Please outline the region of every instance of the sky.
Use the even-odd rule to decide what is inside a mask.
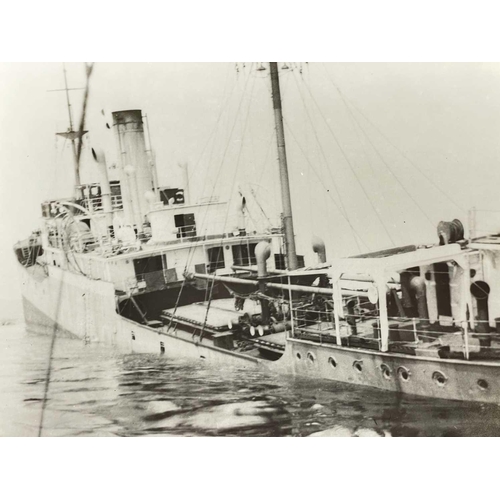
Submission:
[[[467,210],[475,205],[478,209],[500,210],[497,193],[500,182],[500,63],[297,63],[279,63],[294,220],[299,252],[311,256],[310,241],[314,234],[324,238],[329,258],[397,245],[435,242],[438,221],[459,218],[467,227]],[[215,195],[236,203],[238,188],[253,202],[251,220],[266,216],[276,221],[280,210],[277,155],[267,63],[253,63],[96,63],[92,77],[87,124],[89,132],[84,152],[83,180],[92,180],[93,168],[88,154],[90,145],[104,148],[108,165],[116,161],[114,138],[105,126],[112,110],[142,109],[147,115],[161,185],[177,187],[182,183],[180,164],[188,163],[192,201]],[[54,134],[68,127],[64,92],[47,92],[64,86],[62,63],[1,63],[0,68],[0,208],[1,212],[0,273],[9,286],[0,290],[0,300],[21,295],[11,246],[38,227],[42,200],[72,196],[72,167],[69,146]],[[82,87],[85,80],[83,63],[67,63],[69,87]],[[71,94],[75,122],[80,118],[83,91],[75,90]]]

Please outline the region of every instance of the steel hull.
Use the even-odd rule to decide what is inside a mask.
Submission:
[[[500,363],[495,361],[468,361],[434,358],[425,358],[406,355],[351,348],[296,339],[288,339],[284,355],[278,361],[269,361],[215,347],[208,339],[200,342],[190,334],[182,331],[166,332],[133,322],[116,313],[114,288],[111,283],[91,280],[83,276],[57,268],[49,268],[47,273],[39,266],[27,268],[21,266],[23,301],[27,328],[32,331],[68,336],[110,344],[130,353],[156,353],[175,358],[199,358],[215,363],[222,368],[228,365],[275,371],[291,375],[360,385],[407,394],[455,400],[500,403]]]

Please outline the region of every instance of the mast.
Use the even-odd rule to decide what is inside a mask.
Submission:
[[[59,132],[55,134],[70,140],[72,147],[74,164],[75,186],[77,186],[81,184],[79,169],[79,160],[75,141],[78,139],[81,141],[83,136],[88,132],[84,130],[75,131],[73,127],[73,121],[71,105],[69,94],[69,91],[78,90],[86,90],[86,88],[68,88],[67,75],[65,64],[63,62],[63,71],[65,87],[62,89],[55,89],[47,91],[49,92],[59,92],[64,91],[66,95],[69,123],[69,129],[65,132]]]
[[[81,185],[79,170],[77,153],[74,136],[73,123],[71,109],[71,105],[69,97],[69,90],[67,80],[67,74],[65,65],[63,62],[63,67],[65,87],[65,91],[67,103],[69,119],[70,128],[68,132],[71,134],[71,142],[72,146],[74,163],[75,179],[75,185]]]
[[[279,79],[277,62],[270,62],[270,71],[273,103],[277,141],[279,165],[281,194],[282,199],[283,219],[285,242],[287,265],[289,270],[294,270],[298,268],[293,224],[291,200],[287,163],[284,132]]]

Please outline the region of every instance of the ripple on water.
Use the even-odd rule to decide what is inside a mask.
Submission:
[[[230,368],[221,369],[201,362],[172,361],[157,355],[123,355],[110,348],[59,337],[56,341],[43,431],[43,435],[86,436],[140,436],[149,435],[218,436],[225,435],[248,436],[333,436],[337,437],[491,435],[500,436],[500,410],[498,406],[463,403],[407,397],[351,385],[286,377],[255,371]],[[26,334],[21,326],[10,327],[8,335],[0,337],[0,395],[2,406],[0,414],[0,435],[37,435],[44,393],[50,338]]]

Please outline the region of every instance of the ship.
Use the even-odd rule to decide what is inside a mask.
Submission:
[[[75,155],[75,193],[66,199],[52,199],[41,203],[41,227],[14,247],[20,269],[25,320],[28,330],[53,335],[67,335],[88,342],[103,342],[129,353],[149,353],[177,359],[194,358],[223,367],[229,365],[368,387],[405,394],[464,401],[500,404],[500,232],[477,235],[473,230],[476,214],[472,213],[467,237],[461,220],[443,221],[436,226],[436,242],[402,246],[342,258],[328,259],[324,241],[316,236],[311,243],[316,259],[312,263],[297,255],[287,163],[278,63],[269,63],[268,69],[275,122],[282,209],[281,224],[261,231],[247,229],[245,219],[246,199],[242,196],[237,214],[229,214],[228,204],[212,197],[192,204],[186,186],[162,189],[146,139],[143,112],[137,108],[112,112],[112,123],[119,163],[112,173],[102,152],[92,149],[98,175],[92,183],[79,183],[77,147],[86,131],[70,127],[64,136],[72,142]]]

